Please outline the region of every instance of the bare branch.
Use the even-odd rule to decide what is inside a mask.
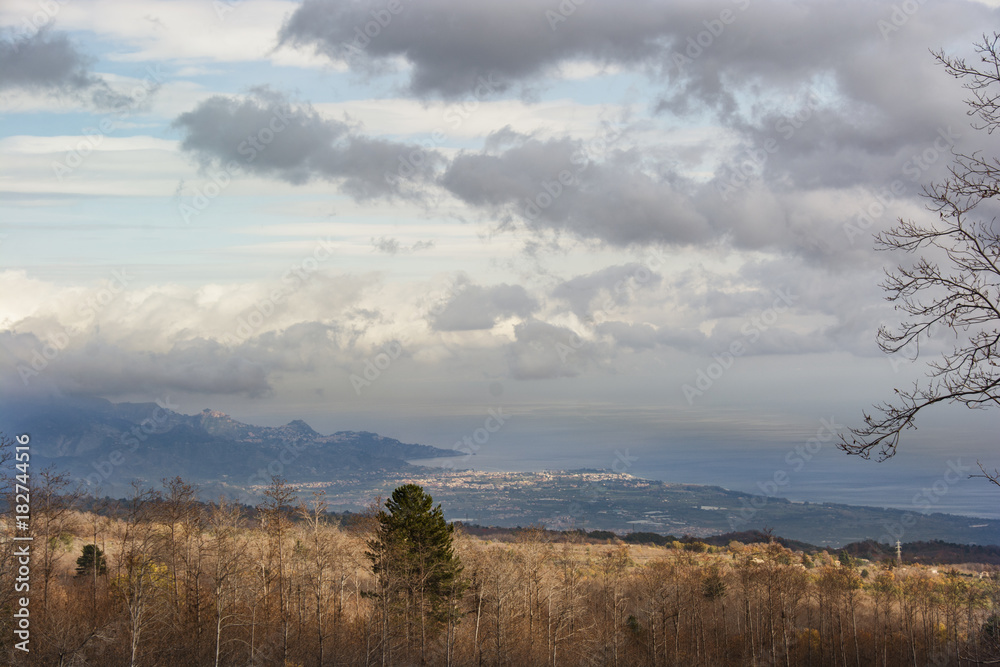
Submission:
[[[952,350],[928,362],[927,380],[908,389],[895,389],[895,400],[875,405],[875,414],[863,413],[864,425],[841,437],[840,448],[850,454],[884,460],[894,455],[903,431],[916,428],[915,417],[925,408],[940,403],[959,403],[975,410],[1000,404],[1000,226],[995,218],[977,219],[978,208],[985,202],[1000,198],[1000,160],[973,154],[956,153],[947,179],[924,187],[929,210],[940,215],[931,224],[899,219],[896,225],[876,236],[876,249],[913,255],[913,261],[887,272],[882,286],[888,300],[905,316],[897,327],[880,326],[876,337],[881,350],[888,354],[906,353],[915,361],[921,354],[921,343],[931,337],[935,329],[942,326],[956,337]],[[967,101],[974,128],[992,133],[1000,124],[1000,32],[974,44],[984,66],[972,65],[939,52],[933,54],[949,74],[965,81],[964,87],[973,94]]]

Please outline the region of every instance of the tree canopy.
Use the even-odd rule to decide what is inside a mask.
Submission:
[[[93,573],[96,567],[97,574],[103,575],[107,573],[107,569],[106,560],[102,550],[96,544],[88,544],[83,547],[81,556],[77,558],[76,576],[80,577]]]
[[[421,657],[425,654],[428,630],[439,623],[452,620],[453,602],[461,593],[463,586],[461,578],[462,565],[453,548],[453,526],[445,521],[440,504],[434,507],[432,498],[419,485],[407,484],[395,489],[378,514],[374,537],[368,543],[368,555],[378,584],[378,594],[385,616],[398,615],[410,619],[416,626],[414,634],[419,636]]]

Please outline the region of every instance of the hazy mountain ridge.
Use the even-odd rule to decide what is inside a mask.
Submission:
[[[398,471],[410,468],[407,460],[453,455],[452,450],[407,443],[368,432],[341,431],[322,436],[301,419],[274,428],[243,423],[221,412],[208,409],[191,416],[151,403],[114,403],[87,399],[40,403],[25,401],[5,404],[0,413],[0,430],[10,435],[29,433],[36,464],[52,464],[95,487],[99,485],[106,491],[119,490],[134,478],[152,481],[177,475],[198,483],[225,481],[236,486],[247,486],[253,479],[266,480],[273,474],[294,477],[296,481],[335,479],[341,475],[361,472]],[[295,461],[293,476],[286,465]]]

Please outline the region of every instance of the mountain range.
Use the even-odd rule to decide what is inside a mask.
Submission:
[[[125,494],[134,478],[153,484],[165,477],[180,476],[187,481],[199,484],[204,492],[212,492],[216,487],[245,488],[268,484],[272,475],[303,482],[338,479],[358,474],[400,472],[414,467],[407,461],[455,455],[454,451],[429,446],[405,443],[367,431],[340,431],[324,436],[299,419],[277,427],[258,426],[240,422],[223,413],[208,409],[190,416],[154,403],[114,403],[101,399],[62,399],[48,402],[6,401],[0,412],[0,431],[8,436],[29,433],[34,470],[50,464],[84,483],[90,493],[99,490],[112,496]]]

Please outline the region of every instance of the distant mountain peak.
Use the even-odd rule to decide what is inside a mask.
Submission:
[[[285,425],[286,429],[292,430],[307,435],[320,435],[308,423],[301,419],[296,419]]]

